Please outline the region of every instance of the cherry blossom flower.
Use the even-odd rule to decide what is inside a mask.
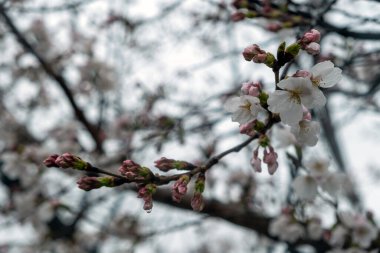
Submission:
[[[344,245],[348,231],[346,228],[341,225],[337,225],[334,229],[331,234],[331,236],[329,239],[329,244],[335,247],[340,247]]]
[[[343,190],[343,186],[347,178],[345,174],[336,172],[330,172],[326,174],[322,182],[321,183],[321,188],[326,192],[333,197],[337,197],[338,194]]]
[[[376,227],[371,223],[364,216],[360,216],[355,219],[355,223],[353,228],[352,235],[353,242],[358,244],[361,248],[366,248],[370,246],[372,241],[377,238],[378,232]]]
[[[272,128],[272,138],[273,146],[277,148],[277,149],[281,148],[285,148],[295,144],[297,143],[295,136],[291,133],[291,129],[289,126],[283,125],[285,126],[279,126],[281,125],[277,124]]]
[[[265,114],[265,110],[261,107],[260,102],[260,100],[256,97],[251,96],[247,95],[244,95],[240,97],[236,97],[232,98],[226,102],[225,108],[227,111],[232,113],[232,121],[237,122],[241,123],[239,124],[244,124],[249,122],[252,121],[257,118],[260,112],[264,112]]]
[[[323,229],[321,225],[321,220],[319,219],[312,219],[307,225],[307,232],[310,239],[314,240],[318,240],[321,238],[323,231]]]
[[[280,239],[281,240],[289,242],[295,242],[305,234],[305,230],[303,226],[302,225],[295,222],[291,219],[291,216],[284,214],[282,214],[271,222],[269,226],[269,233],[270,235],[279,237]]]
[[[360,247],[365,248],[369,247],[372,241],[377,238],[378,232],[377,228],[363,215],[357,214],[356,215],[349,212],[343,212],[338,215],[343,225],[349,229],[350,229],[353,242],[359,245]]]
[[[277,90],[270,94],[267,102],[269,106],[268,108],[271,112],[280,114],[280,117],[283,123],[290,125],[297,124],[303,117],[303,105],[307,108],[311,109],[318,105],[322,106],[325,102],[325,98],[322,92],[313,88],[312,84],[310,79],[306,78],[298,77],[289,77],[289,78],[282,80],[278,83],[278,87],[282,88],[284,90]]]
[[[329,88],[333,86],[337,83],[342,79],[342,71],[339,67],[334,67],[334,64],[330,61],[325,61],[319,63],[312,67],[310,73],[311,71],[312,76],[311,77],[312,82],[315,87]]]
[[[306,120],[302,120],[298,122],[300,123],[291,126],[291,131],[294,135],[298,143],[302,145],[313,146],[317,145],[318,139],[318,135],[320,131],[320,125],[319,123],[315,121]]]
[[[329,159],[321,158],[320,157],[316,158],[315,157],[311,159],[310,159],[304,163],[307,168],[309,169],[311,176],[312,176],[318,180],[320,180],[324,178],[328,175],[329,171],[330,160]]]
[[[301,175],[294,179],[293,183],[292,181],[292,186],[294,190],[296,195],[302,200],[310,201],[314,200],[317,194],[317,189],[318,185],[314,177],[313,177],[309,175]]]

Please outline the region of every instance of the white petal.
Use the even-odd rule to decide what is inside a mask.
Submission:
[[[302,200],[306,200],[313,201],[317,194],[317,183],[314,179],[313,177],[306,175],[302,175],[300,176],[299,176],[293,181],[292,186],[294,190],[296,195]]]
[[[297,90],[302,90],[302,91],[310,87],[312,87],[312,83],[310,79],[309,78],[299,77],[289,77],[289,78],[282,80],[278,83],[278,86],[286,90],[296,91]]]
[[[320,131],[320,126],[318,122],[304,120],[299,123],[300,127],[300,129],[298,135],[296,135],[296,138],[299,143],[303,145],[311,146],[315,146],[318,141],[318,135]]]
[[[337,197],[337,196],[340,192],[341,191],[344,179],[344,175],[340,173],[329,173],[329,176],[325,179],[321,185],[322,189],[327,192],[327,193],[333,197]]]
[[[231,119],[232,117],[232,121],[237,122],[241,123],[239,124],[244,124],[249,122],[255,118],[251,113],[249,110],[242,108],[233,113]]]
[[[334,64],[330,61],[325,61],[317,64],[311,68],[312,75],[315,77],[325,76],[327,74],[334,68]]]
[[[327,88],[331,87],[338,83],[342,78],[342,70],[339,68],[336,67],[332,69],[331,72],[322,77],[319,84],[320,87]]]
[[[326,104],[326,98],[323,93],[319,88],[313,87],[312,90],[312,101],[309,100],[306,102],[310,103],[310,102],[312,103],[308,105],[311,107],[308,107],[305,103],[304,105],[309,109],[317,107],[317,108],[322,107]]]
[[[295,101],[289,101],[288,103],[284,104],[284,105],[281,109],[280,113],[280,117],[283,123],[290,125],[298,124],[298,122],[302,119],[303,115],[303,112],[302,105],[294,102]]]
[[[234,112],[238,108],[241,103],[241,98],[239,97],[233,97],[226,101],[225,105],[224,106],[225,110],[229,112]]]

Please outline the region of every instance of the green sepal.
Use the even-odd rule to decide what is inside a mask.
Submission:
[[[263,92],[261,92],[258,97],[260,101],[261,106],[266,107],[267,105],[267,101],[269,97],[269,95],[267,93]]]
[[[254,128],[254,130],[260,133],[260,132],[264,131],[266,126],[265,125],[264,123],[260,121],[256,121]]]
[[[254,11],[248,11],[245,15],[246,18],[254,18],[258,16],[258,13]]]
[[[301,48],[301,47],[298,43],[294,43],[292,44],[286,48],[285,53],[288,54],[290,54],[294,59],[297,56]]]
[[[260,136],[259,140],[259,144],[260,146],[265,148],[265,147],[269,146],[270,142],[270,140],[268,136],[267,135],[264,135]]]
[[[274,64],[275,64],[276,60],[273,54],[272,54],[268,52],[264,63],[266,63],[264,64],[270,68],[273,68]]]

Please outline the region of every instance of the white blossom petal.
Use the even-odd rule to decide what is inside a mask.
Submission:
[[[323,107],[326,103],[326,98],[323,93],[319,88],[313,87],[312,92],[312,99],[308,100],[306,104],[306,101],[302,101],[305,106],[309,108],[318,108]]]
[[[319,63],[312,67],[311,69],[312,77],[312,81],[318,86],[324,88],[328,88],[333,86],[341,80],[342,76],[342,71],[340,68],[334,67],[334,64],[330,61],[325,61],[320,63]]]
[[[295,192],[295,193],[301,200],[305,200],[310,201],[314,200],[317,194],[317,183],[314,178],[308,175],[300,175],[293,181],[292,186]]]
[[[318,135],[320,131],[320,127],[319,123],[314,121],[303,120],[301,121],[300,121],[298,125],[291,126],[291,131],[294,135],[299,143],[299,144],[304,145],[311,146],[315,146],[318,141]]]

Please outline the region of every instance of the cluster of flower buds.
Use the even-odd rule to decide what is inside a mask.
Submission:
[[[152,197],[155,192],[156,192],[157,186],[154,184],[147,184],[145,185],[140,187],[138,191],[138,198],[142,198],[144,200],[144,204],[143,209],[150,213],[153,207],[153,201]]]
[[[253,45],[246,47],[243,52],[243,56],[246,61],[252,61],[256,63],[263,63],[267,65],[268,67],[272,67],[275,61],[275,59],[274,55],[261,49],[257,44],[253,44]]]
[[[155,167],[164,172],[165,172],[169,171],[173,169],[182,170],[191,170],[195,168],[196,168],[196,166],[192,164],[185,161],[176,160],[172,159],[168,159],[168,158],[163,157],[156,161],[155,162]]]
[[[260,145],[253,152],[253,156],[251,160],[251,164],[255,171],[258,172],[262,172],[262,169],[261,164],[262,160],[259,157],[259,147],[262,146],[264,147],[263,157],[263,161],[267,166],[269,174],[272,175],[275,173],[278,167],[278,162],[277,160],[278,156],[274,149],[271,145],[268,144],[268,139],[265,135],[262,139],[261,137]]]
[[[172,191],[172,200],[179,203],[182,199],[185,194],[186,194],[187,190],[187,186],[190,180],[190,177],[187,175],[183,175],[177,180],[173,186]]]
[[[66,168],[70,168],[78,170],[88,170],[92,168],[91,164],[83,160],[79,157],[69,153],[65,153],[61,155],[59,155],[55,154],[51,155],[46,159],[43,162],[46,167],[51,167]]]
[[[122,165],[119,169],[119,172],[128,179],[131,180],[149,180],[153,175],[153,174],[149,168],[145,167],[142,166],[138,164],[131,160],[125,160]]]
[[[195,185],[194,194],[191,200],[191,205],[194,211],[199,211],[203,210],[204,206],[204,202],[202,194],[204,190],[205,186],[205,174],[201,172],[195,182]]]
[[[315,55],[320,53],[320,46],[318,43],[320,40],[320,33],[319,31],[315,29],[311,29],[311,30],[307,32],[297,41],[301,48],[307,52],[312,55]]]
[[[111,176],[97,177],[93,177],[85,176],[80,178],[77,182],[79,188],[83,190],[88,191],[95,189],[97,189],[103,187],[115,187],[120,185],[125,182],[121,179]]]

